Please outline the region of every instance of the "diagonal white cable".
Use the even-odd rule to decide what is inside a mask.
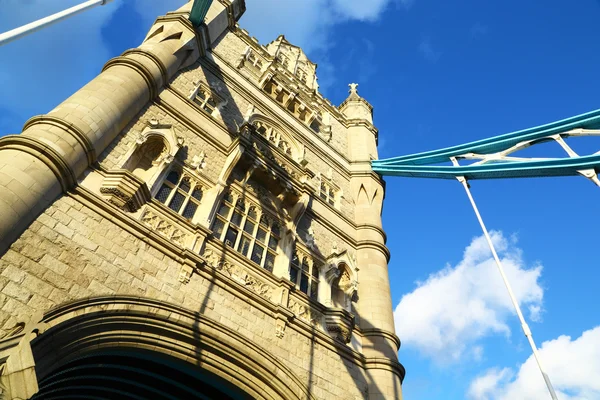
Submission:
[[[96,6],[100,5],[104,5],[114,0],[90,0],[83,3],[52,15],[27,24],[4,33],[0,34],[0,46],[8,43],[60,21],[74,15]]]
[[[508,292],[521,324],[524,333],[528,340],[537,363],[540,371],[546,384],[552,400],[558,400],[555,392],[549,377],[544,370],[541,359],[539,355],[538,350],[532,336],[532,333],[522,313],[518,302],[515,297],[509,282],[505,274],[500,260],[484,223],[475,202],[466,179],[462,176],[457,178],[459,182],[463,185],[487,241],[493,256]],[[452,159],[453,163],[457,165],[456,159]]]

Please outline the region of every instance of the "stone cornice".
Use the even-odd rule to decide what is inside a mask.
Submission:
[[[389,250],[386,245],[380,242],[372,240],[363,240],[365,241],[361,241],[357,242],[356,246],[357,250],[363,248],[368,248],[377,250],[381,252],[385,255],[386,259],[386,261],[388,264],[391,256],[391,255]]]
[[[125,51],[122,55],[124,58],[128,55],[141,55],[147,57],[154,62],[160,71],[162,77],[163,85],[168,86],[169,85],[168,72],[163,62],[154,54],[146,50],[139,48],[134,48]]]
[[[0,138],[0,149],[13,149],[27,153],[44,163],[54,174],[59,182],[64,192],[66,192],[75,187],[77,181],[76,176],[69,164],[59,152],[47,144],[36,138],[24,135],[8,135]]]
[[[363,337],[375,336],[379,337],[383,337],[394,342],[397,352],[401,346],[401,342],[398,336],[394,333],[384,330],[376,328],[370,328],[368,329],[363,329],[359,331]]]
[[[150,95],[150,99],[154,99],[158,93],[159,88],[156,82],[152,73],[144,64],[137,60],[122,56],[118,56],[108,61],[104,66],[101,72],[103,72],[110,68],[114,66],[123,66],[131,69],[139,73],[142,77],[146,83],[148,87]]]
[[[400,362],[386,358],[366,358],[364,364],[364,368],[367,370],[377,369],[391,372],[397,375],[400,379],[401,383],[403,382],[405,375],[405,368]]]
[[[362,223],[364,224],[359,224],[355,225],[357,230],[365,229],[372,230],[373,230],[380,234],[383,238],[384,242],[388,241],[387,240],[387,236],[385,232],[382,227],[375,225],[376,224]]]
[[[39,115],[31,118],[26,122],[22,130],[24,131],[35,125],[42,124],[51,125],[59,128],[70,134],[80,145],[86,154],[88,161],[88,165],[93,164],[97,158],[96,152],[91,141],[78,127],[67,121],[52,115]]]

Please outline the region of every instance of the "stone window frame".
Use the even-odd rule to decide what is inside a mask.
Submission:
[[[213,236],[229,247],[241,254],[260,267],[272,272],[275,265],[275,260],[279,252],[283,231],[284,224],[271,212],[257,202],[250,200],[247,195],[242,195],[230,187],[223,195],[212,223]],[[259,248],[263,250],[255,251]]]
[[[340,200],[341,196],[341,189],[334,183],[333,179],[323,176],[321,173],[319,176],[319,183],[317,196],[324,202],[337,209],[339,209]]]
[[[162,124],[156,120],[149,120],[146,126],[137,136],[134,143],[129,148],[127,152],[119,162],[120,168],[133,172],[133,166],[129,165],[133,156],[150,140],[160,140],[163,144],[165,149],[163,153],[156,162],[156,170],[154,174],[146,180],[146,184],[152,194],[158,182],[162,180],[165,173],[173,162],[177,153],[184,143],[184,139],[176,135],[171,125],[167,124]]]
[[[310,253],[301,249],[296,245],[292,254],[289,266],[289,280],[295,285],[296,289],[303,293],[313,300],[319,301],[320,269],[319,263],[315,261],[314,257],[310,255]]]
[[[277,149],[281,153],[294,161],[299,162],[303,159],[304,152],[296,139],[285,129],[279,124],[271,119],[261,114],[255,113],[248,117],[248,121],[254,128],[259,135],[267,142]]]
[[[321,113],[314,105],[307,105],[302,99],[272,77],[265,79],[261,89],[279,104],[289,113],[295,118],[307,126],[311,131],[320,136],[325,140],[329,142],[331,140],[332,130],[328,112]],[[324,115],[319,117],[322,114]]]
[[[160,185],[156,187],[156,191],[152,196],[156,201],[169,210],[183,217],[191,223],[201,206],[203,197],[209,186],[204,180],[200,179],[194,174],[179,164],[176,164],[166,172],[165,176]],[[179,207],[173,208],[173,202],[176,196],[181,200]],[[178,174],[177,180],[172,179],[173,174]],[[189,187],[186,192],[184,189],[186,182]],[[187,211],[192,209],[187,206],[194,207],[192,212]],[[163,196],[166,191],[166,197]]]
[[[256,53],[249,48],[246,54],[246,60],[250,62],[251,65],[258,70],[262,70],[263,64],[263,63]]]
[[[199,108],[205,113],[213,117],[219,117],[221,110],[227,103],[211,89],[208,85],[203,82],[195,82],[195,87],[190,94],[189,99],[193,104]],[[204,96],[199,96],[199,93],[204,93]]]

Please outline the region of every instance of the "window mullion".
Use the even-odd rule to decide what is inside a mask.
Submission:
[[[165,181],[164,184],[166,184],[171,190],[167,198],[164,203],[167,206],[167,208],[170,203],[172,199],[177,191],[177,186],[171,183],[172,182]]]
[[[239,229],[238,236],[234,245],[234,248],[239,251],[238,248],[239,245],[242,237],[243,237],[244,233],[244,228],[247,217],[247,215],[248,214],[244,213],[242,219],[240,223]]]

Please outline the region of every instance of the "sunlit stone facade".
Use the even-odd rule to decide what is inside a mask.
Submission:
[[[29,119],[21,134],[0,138],[0,356],[2,392],[7,399],[68,397],[88,392],[98,398],[162,398],[167,395],[181,398],[336,399],[400,399],[404,370],[397,358],[400,340],[395,336],[387,268],[389,256],[380,219],[384,192],[382,179],[371,170],[370,161],[377,158],[377,131],[373,126],[371,106],[351,84],[349,97],[339,106],[334,106],[318,92],[316,65],[282,36],[264,47],[236,24],[246,7],[243,0],[214,0],[203,26],[195,30],[187,18],[192,4],[157,19],[141,46],[109,61],[97,77],[48,114]]]

